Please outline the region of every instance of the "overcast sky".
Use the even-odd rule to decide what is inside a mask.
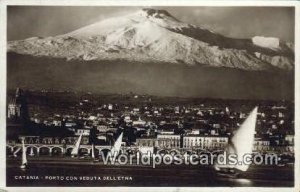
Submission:
[[[164,9],[178,19],[184,22],[204,27],[229,37],[242,38],[249,38],[257,35],[266,36],[278,37],[286,41],[294,42],[294,7],[204,7],[153,7],[155,8]],[[53,36],[66,33],[106,18],[114,16],[124,15],[140,9],[143,7],[64,7],[50,6],[46,7],[34,6],[8,6],[7,29],[8,40],[24,39],[29,37],[38,36],[44,37],[49,36]]]

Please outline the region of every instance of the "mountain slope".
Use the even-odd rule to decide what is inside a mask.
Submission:
[[[67,61],[64,59],[45,57],[38,57],[9,53],[7,59],[9,64],[7,67],[7,87],[13,89],[16,87],[21,87],[25,89],[34,89],[41,90],[45,89],[83,91],[91,91],[97,93],[119,93],[119,94],[132,92],[140,94],[146,94],[162,96],[191,97],[242,99],[285,99],[292,100],[294,96],[294,77],[292,72],[280,71],[249,71],[230,68],[198,67],[191,67],[184,65],[171,65],[168,63],[154,63],[136,62],[120,60],[93,61],[73,60]]]
[[[202,66],[234,68],[253,71],[254,70],[271,70],[275,69],[284,70],[294,70],[294,56],[293,45],[281,41],[275,38],[259,37],[255,37],[251,39],[234,39],[225,37],[203,28],[181,22],[164,10],[144,9],[135,13],[120,17],[110,18],[79,29],[69,33],[53,37],[39,38],[31,38],[19,41],[12,41],[8,43],[8,52],[12,52],[36,56],[44,56],[56,58],[65,58],[68,60],[92,60],[96,61],[107,60],[123,60],[135,62],[156,63],[163,63],[192,66]]]

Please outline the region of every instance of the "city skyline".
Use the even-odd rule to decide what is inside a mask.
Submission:
[[[223,177],[218,176],[218,172],[213,174],[208,166],[215,167],[213,163],[204,159],[217,157],[203,157],[204,154],[219,155],[230,150],[229,146],[234,146],[240,149],[233,153],[241,157],[240,150],[248,149],[248,155],[256,155],[255,159],[265,158],[262,164],[251,164],[252,169],[239,176],[247,178],[249,173],[259,179],[258,183],[249,179],[249,186],[255,186],[262,182],[264,186],[289,186],[293,183],[291,169],[294,165],[294,137],[293,104],[287,101],[266,101],[204,100],[182,100],[178,98],[169,99],[144,95],[94,95],[90,93],[82,93],[62,92],[58,95],[50,92],[34,92],[17,89],[15,96],[10,94],[9,98],[17,98],[9,100],[7,119],[7,142],[6,146],[8,162],[10,166],[21,157],[28,156],[28,164],[33,167],[41,160],[48,163],[58,162],[63,165],[63,169],[66,174],[54,174],[64,178],[68,177],[70,173],[75,174],[67,168],[76,161],[79,171],[74,177],[80,177],[81,172],[92,162],[92,166],[101,166],[101,170],[111,169],[116,163],[110,160],[107,165],[105,160],[111,151],[117,152],[117,166],[122,165],[130,166],[132,173],[124,176],[132,176],[131,182],[137,177],[134,170],[138,170],[140,165],[150,174],[155,173],[154,169],[165,173],[175,169],[187,172],[197,166],[195,170],[204,169],[204,174],[217,180]],[[149,164],[140,164],[141,157],[145,157],[149,154],[164,159],[167,155],[177,162],[179,157],[184,159],[185,164],[168,164],[162,165],[155,161]],[[125,186],[164,186],[160,176],[145,177],[139,174],[141,181],[128,184]],[[207,184],[208,180],[191,180],[187,183],[179,177],[170,175],[168,181],[174,185],[201,186],[201,181]],[[13,186],[26,184],[26,180],[22,181],[13,176],[14,170],[8,167],[8,185]],[[57,185],[46,179],[43,170],[35,171],[36,178],[52,186]],[[211,182],[208,186],[218,186],[237,185],[227,181],[222,184]],[[276,182],[282,173],[286,178],[284,183]],[[270,176],[267,171],[261,172],[261,168],[279,173]],[[91,186],[103,185],[105,183],[93,180]],[[125,158],[135,159],[133,163],[121,160],[121,156]],[[126,173],[127,168],[120,166],[116,169]],[[62,186],[70,186],[69,182],[59,181]],[[271,162],[267,160],[268,154],[275,158]],[[22,112],[26,107],[29,111],[29,116]],[[244,165],[239,169],[247,170],[250,166]],[[101,178],[106,176],[97,172],[97,177]],[[105,185],[111,186],[110,178]],[[48,168],[45,164],[47,170],[51,171],[53,165]],[[199,172],[193,172],[192,176],[196,176]],[[193,164],[191,158],[196,162],[201,164]],[[272,181],[264,179],[272,177]],[[284,171],[280,166],[285,166]],[[153,179],[159,179],[153,183]],[[76,183],[79,185],[85,181]]]

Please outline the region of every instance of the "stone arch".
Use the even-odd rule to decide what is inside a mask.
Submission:
[[[157,154],[164,155],[165,154],[169,154],[169,151],[165,149],[161,149],[157,151]]]
[[[45,146],[41,146],[39,149],[39,154],[42,155],[50,155],[50,151],[51,149],[49,147]]]
[[[180,155],[181,154],[179,150],[175,149],[173,149],[169,151],[169,154],[174,155]]]
[[[198,153],[200,154],[198,155],[205,154],[209,155],[213,154],[209,151],[204,149]]]
[[[100,147],[96,148],[98,147],[95,148],[98,149],[100,151],[105,150],[109,150],[110,152],[111,148],[112,147],[102,147],[104,148]]]
[[[98,157],[100,153],[98,152],[100,152],[99,149],[95,148],[94,151],[95,158],[96,157]],[[91,149],[89,154],[92,156],[92,149]]]
[[[30,156],[34,156],[38,155],[38,149],[39,151],[38,147],[34,146],[27,146],[26,150],[26,154]]]
[[[63,148],[59,147],[53,147],[52,150],[52,155],[57,156],[58,156],[63,154]]]
[[[73,149],[73,147],[68,147],[67,149],[66,147],[66,151],[65,155],[67,156],[71,156],[71,153]]]
[[[75,147],[67,147],[66,150],[71,150]]]
[[[191,150],[186,150],[184,153],[184,154],[191,155],[193,154],[193,151]]]
[[[89,149],[84,147],[82,148],[80,148],[78,152],[79,155],[88,154],[89,154]]]
[[[225,152],[223,151],[225,150],[215,150],[217,151],[212,151],[211,154],[213,154],[217,155]]]
[[[6,146],[6,154],[9,155],[13,155],[14,147],[10,146]]]
[[[125,149],[124,152],[125,154],[132,155],[136,153],[137,151],[133,149],[129,148],[127,149]]]
[[[195,154],[199,154],[198,155],[204,150],[201,148],[197,148],[193,149],[195,152]]]
[[[198,153],[198,155],[205,154],[206,152],[206,151],[202,149],[197,151]]]
[[[107,148],[104,148],[100,150],[99,153],[100,157],[102,157],[102,153],[103,154],[105,158],[111,150]]]

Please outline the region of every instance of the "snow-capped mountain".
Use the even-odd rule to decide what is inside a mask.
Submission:
[[[122,60],[143,62],[168,63],[173,64],[195,66],[199,65],[204,66],[236,68],[246,70],[266,70],[274,68],[279,69],[290,70],[294,69],[294,52],[292,44],[283,42],[277,38],[256,36],[251,39],[237,39],[229,38],[197,26],[184,23],[176,19],[169,12],[162,10],[144,9],[134,13],[120,17],[110,18],[79,29],[66,34],[50,37],[43,38],[35,37],[18,41],[12,41],[8,43],[8,51],[20,54],[36,56],[46,56],[56,58],[65,58],[69,60]]]

